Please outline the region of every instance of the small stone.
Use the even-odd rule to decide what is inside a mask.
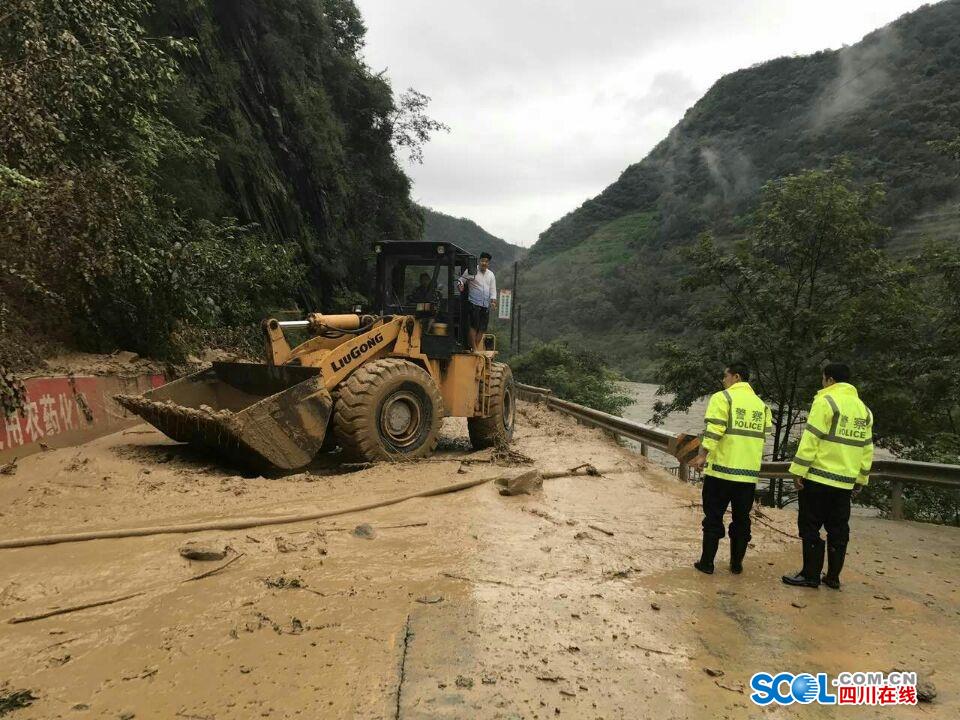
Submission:
[[[444,598],[442,595],[430,595],[428,596],[422,596],[417,598],[416,602],[423,604],[436,604],[442,602]]]
[[[882,594],[876,594],[872,596],[874,599],[890,601],[890,597],[887,596]]]
[[[490,675],[484,675],[482,678],[482,684],[491,685],[496,684],[497,680],[496,676]]]
[[[704,672],[708,675],[712,677],[721,677],[725,674],[723,670],[708,667],[704,667]]]
[[[919,702],[930,703],[937,697],[937,691],[933,683],[928,680],[922,680],[918,678],[917,691],[917,698]]]
[[[806,607],[806,604],[801,602],[795,601],[794,601],[790,603],[794,608],[802,609]]]
[[[243,674],[248,674],[251,672],[251,668],[242,665],[239,667],[239,671]]]
[[[512,496],[531,493],[542,488],[543,484],[543,479],[538,470],[531,470],[511,478],[500,478],[495,482],[501,486],[500,495],[507,496]]]
[[[376,532],[370,524],[366,523],[361,524],[356,526],[352,532],[353,537],[365,539],[372,539],[376,536]]]
[[[202,561],[212,561],[224,559],[227,553],[226,546],[209,542],[195,541],[191,541],[184,544],[179,550],[180,555],[186,559]]]
[[[80,711],[85,710],[87,710],[91,707],[87,704],[85,703],[77,703],[71,707],[73,708],[71,709]]]
[[[469,689],[474,687],[474,683],[473,679],[458,675],[455,681],[455,684],[457,687]]]
[[[651,604],[650,602],[650,607],[655,611],[660,611],[661,607],[658,603],[652,602]]]
[[[135,717],[135,713],[131,711],[125,711],[120,713],[119,720],[133,720]]]

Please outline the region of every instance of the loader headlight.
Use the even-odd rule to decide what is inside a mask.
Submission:
[[[437,245],[437,251],[438,255],[443,255],[445,252],[445,248],[443,245],[439,245],[438,247]]]
[[[378,254],[382,253],[382,246],[378,244],[376,244],[374,250],[375,248],[375,253]]]

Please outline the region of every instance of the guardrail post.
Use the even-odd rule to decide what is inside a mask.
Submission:
[[[891,510],[890,517],[894,520],[902,520],[904,512],[903,489],[903,481],[894,479],[891,483]]]
[[[683,462],[680,462],[678,468],[678,479],[684,482],[689,482],[689,469],[687,464]]]
[[[648,447],[646,443],[641,442],[640,445],[640,455],[643,457],[648,457]]]

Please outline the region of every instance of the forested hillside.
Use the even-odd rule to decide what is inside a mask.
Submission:
[[[925,237],[956,241],[960,228],[960,179],[956,162],[930,141],[953,139],[960,131],[960,1],[948,0],[905,16],[842,50],[775,60],[722,77],[645,159],[627,168],[616,182],[550,227],[531,250],[522,282],[525,332],[544,339],[560,337],[590,343],[611,353],[623,370],[636,377],[649,377],[653,348],[660,339],[684,332],[680,317],[690,298],[677,282],[682,272],[679,250],[692,244],[703,230],[711,229],[721,240],[739,235],[742,215],[753,206],[763,182],[808,168],[826,167],[841,154],[849,157],[855,179],[884,182],[887,195],[879,210],[879,220],[894,229],[887,247],[899,255],[916,249]]]
[[[128,349],[161,357],[177,357],[201,342],[237,342],[260,315],[277,308],[333,309],[368,289],[372,241],[383,238],[414,239],[422,234],[422,217],[409,200],[409,180],[397,163],[396,151],[417,150],[432,128],[421,99],[396,98],[386,77],[371,72],[362,58],[365,28],[353,0],[171,0],[161,3],[138,0],[97,1],[11,0],[0,13],[0,298],[0,366],[16,367],[34,362],[53,342],[93,350]]]
[[[424,220],[424,240],[435,242],[452,242],[477,255],[484,251],[490,252],[493,256],[492,266],[502,281],[506,279],[514,261],[522,259],[527,253],[526,249],[510,243],[489,233],[472,220],[450,216],[425,207],[420,207]]]

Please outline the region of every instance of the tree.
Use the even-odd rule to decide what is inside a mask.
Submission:
[[[571,349],[566,343],[554,342],[540,345],[528,352],[510,359],[511,369],[519,382],[550,389],[560,398],[618,416],[626,406],[632,403],[632,398],[620,392],[615,382],[621,377],[608,368],[600,355],[588,351]]]
[[[423,155],[423,147],[429,140],[432,134],[438,132],[449,132],[450,128],[446,125],[429,117],[425,112],[430,102],[430,97],[412,88],[408,88],[399,98],[399,103],[390,118],[392,129],[392,140],[397,148],[406,148],[411,161],[422,165]]]
[[[763,187],[758,207],[747,219],[744,238],[725,251],[708,233],[686,254],[691,270],[684,286],[699,290],[700,301],[688,318],[692,331],[685,339],[662,344],[658,394],[673,396],[655,405],[658,420],[676,410],[686,410],[694,400],[718,389],[723,364],[744,360],[752,369],[751,383],[771,406],[774,420],[773,459],[790,458],[796,438],[790,433],[801,421],[820,382],[820,369],[827,360],[847,360],[859,374],[869,357],[890,351],[890,339],[909,323],[903,273],[877,248],[887,232],[874,218],[883,194],[879,185],[858,186],[852,181],[847,163],[841,162],[827,170],[808,171],[768,183]]]

